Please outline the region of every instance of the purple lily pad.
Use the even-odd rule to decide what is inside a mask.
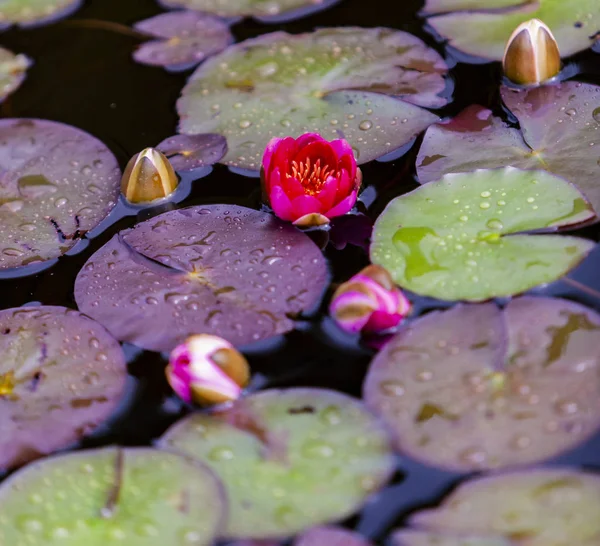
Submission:
[[[458,535],[463,533],[496,535],[512,545],[543,546],[596,546],[600,538],[600,475],[568,468],[543,468],[503,473],[497,473],[467,481],[461,485],[444,500],[439,508],[418,512],[410,519],[410,523],[430,531],[437,531],[446,536]],[[456,546],[456,542],[439,542],[444,546]],[[491,546],[503,542],[489,542]],[[475,543],[487,546],[488,542]]]
[[[512,166],[524,169],[543,169],[560,176],[575,184],[586,196],[596,211],[600,211],[600,164],[596,148],[600,143],[600,86],[574,82],[565,82],[558,85],[550,85],[528,90],[516,90],[504,87],[501,91],[504,102],[520,122],[520,130],[510,126],[481,106],[472,105],[452,120],[429,127],[425,135],[417,160],[417,174],[421,183],[439,179],[443,174],[454,172],[469,172],[479,168],[490,168]]]
[[[394,533],[392,537],[392,542],[393,546],[516,546],[507,537],[469,533],[458,533],[439,531],[411,530],[401,530]]]
[[[122,398],[127,374],[125,360],[119,344],[99,324],[75,311],[60,307],[43,306],[8,309],[0,312],[0,452],[0,472],[69,446],[96,428],[112,414]]]
[[[594,434],[600,426],[600,401],[597,384],[597,357],[600,351],[600,315],[578,304],[560,299],[523,297],[511,301],[503,312],[492,303],[477,305],[459,305],[447,311],[431,313],[403,328],[373,360],[364,385],[364,395],[368,406],[381,415],[394,432],[397,448],[426,463],[461,471],[528,464],[549,458],[574,447]]]
[[[359,509],[371,495],[387,482],[394,468],[394,460],[387,431],[375,416],[368,411],[361,402],[342,393],[323,389],[292,388],[266,390],[241,399],[229,408],[210,414],[198,412],[190,415],[171,427],[159,441],[162,448],[191,456],[207,464],[223,481],[229,503],[229,517],[225,537],[259,539],[284,538],[318,525],[345,518]]]
[[[221,51],[233,42],[233,37],[229,29],[228,23],[221,18],[193,11],[177,11],[158,15],[135,24],[134,29],[160,39],[144,43],[135,51],[133,56],[136,61],[144,64],[167,67],[170,71],[182,71],[191,68],[210,56]]]
[[[235,345],[246,344],[290,331],[294,326],[293,316],[316,307],[329,280],[326,262],[318,248],[306,234],[266,213],[236,206],[208,204],[164,213],[118,234],[90,258],[77,277],[75,285],[75,298],[80,309],[103,324],[119,339],[154,351],[168,351],[192,334],[207,333],[222,336]]]
[[[83,0],[4,0],[0,8],[0,29],[7,28],[14,24],[26,28],[50,23],[62,18],[66,17],[77,10],[81,5]]]
[[[20,54],[16,55],[12,52],[4,48],[0,47],[0,102],[18,89],[25,79],[27,69],[31,66],[32,62],[26,55]]]
[[[372,546],[371,542],[359,534],[339,527],[329,526],[313,528],[302,535],[294,542],[294,546]]]
[[[227,150],[227,144],[224,136],[216,134],[202,134],[198,135],[175,135],[164,140],[156,148],[166,155],[169,159],[174,169],[178,172],[186,172],[212,165],[220,160],[225,154]]]
[[[118,200],[120,176],[117,160],[105,145],[87,133],[70,126],[50,121],[27,119],[2,119],[0,126],[0,269],[18,267],[55,258],[65,253],[86,233],[107,216]]]

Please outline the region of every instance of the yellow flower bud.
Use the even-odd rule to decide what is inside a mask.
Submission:
[[[126,167],[121,182],[121,190],[126,199],[132,203],[139,203],[148,202],[167,197],[175,190],[178,184],[177,176],[167,157],[159,151],[153,148],[146,148],[131,158]]]
[[[552,78],[560,72],[561,66],[560,54],[557,43],[549,28],[538,19],[533,19],[519,25],[509,39],[503,57],[503,69],[505,74],[512,82],[522,85],[536,85]]]

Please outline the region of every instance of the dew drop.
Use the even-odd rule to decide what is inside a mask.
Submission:
[[[490,208],[490,203],[488,201],[484,201],[479,204],[479,208],[484,209],[484,210]]]
[[[320,440],[308,440],[303,446],[301,450],[304,457],[311,458],[330,458],[334,456],[335,452],[332,446],[327,443]]]
[[[234,453],[232,449],[228,447],[224,446],[217,446],[210,451],[208,455],[209,459],[216,462],[232,460],[234,457]]]
[[[498,231],[502,229],[503,227],[503,223],[498,219],[494,218],[489,220],[486,224],[486,226],[490,229]]]
[[[360,122],[359,127],[360,130],[366,131],[372,128],[373,124],[370,120],[365,120]]]
[[[249,128],[252,124],[252,122],[248,120],[241,120],[239,123],[239,127],[243,129]]]
[[[379,388],[382,393],[387,396],[402,396],[405,391],[405,386],[403,382],[392,380],[388,380],[380,383]]]
[[[483,198],[487,198],[491,196],[491,192],[489,191],[484,191],[479,195]]]
[[[600,123],[600,107],[598,107],[594,109],[592,115],[593,119],[599,123]]]

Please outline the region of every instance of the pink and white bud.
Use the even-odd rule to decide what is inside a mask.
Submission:
[[[341,328],[349,333],[368,332],[382,332],[398,326],[410,311],[411,305],[405,295],[394,283],[386,269],[377,265],[370,265],[338,287],[333,296],[330,306],[330,314]]]
[[[166,369],[167,380],[177,395],[186,402],[192,402],[203,405],[211,405],[235,400],[241,396],[243,388],[248,384],[250,376],[249,366],[245,358],[227,341],[217,336],[205,334],[190,336],[184,343],[174,348],[170,356],[169,363]]]

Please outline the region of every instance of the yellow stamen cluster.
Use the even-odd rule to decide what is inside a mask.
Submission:
[[[288,177],[296,178],[302,185],[305,189],[306,193],[314,196],[320,192],[328,177],[333,174],[333,169],[328,165],[321,166],[321,159],[317,159],[315,163],[311,165],[311,159],[308,157],[304,163],[299,163],[295,161],[291,161],[291,174],[288,173]]]

